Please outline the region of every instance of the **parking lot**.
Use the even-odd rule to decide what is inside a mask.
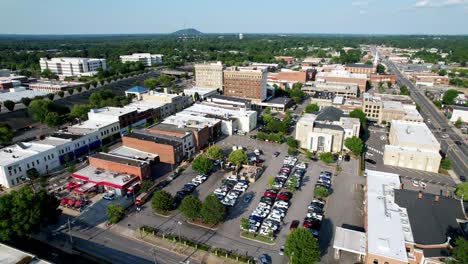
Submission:
[[[275,177],[283,164],[283,160],[287,153],[287,146],[258,141],[245,136],[229,136],[216,144],[223,148],[226,154],[231,153],[233,145],[242,146],[247,149],[246,153],[251,153],[255,149],[260,149],[264,152],[261,157],[264,161],[265,170],[260,178],[255,183],[251,183],[245,193],[240,196],[234,207],[230,207],[229,212],[224,223],[215,230],[206,229],[187,223],[182,215],[175,210],[169,217],[155,216],[152,210],[150,201],[144,204],[140,212],[133,212],[118,225],[135,229],[143,225],[153,226],[165,232],[176,234],[180,233],[185,237],[217,247],[229,249],[241,254],[246,254],[256,257],[264,253],[268,254],[272,257],[273,263],[287,263],[287,258],[278,254],[280,248],[284,243],[289,232],[289,225],[294,220],[298,220],[302,223],[307,213],[307,207],[313,199],[313,189],[321,170],[333,171],[331,167],[326,166],[320,162],[310,162],[304,177],[301,189],[295,192],[291,201],[291,205],[283,221],[282,227],[276,238],[276,243],[272,246],[255,241],[248,240],[240,237],[240,224],[242,218],[247,218],[257,206],[263,193],[267,189],[270,176]],[[360,192],[355,192],[356,184],[363,184],[364,178],[357,176],[357,160],[352,160],[339,165],[344,169],[335,180],[332,187],[333,193],[328,199],[324,220],[321,230],[319,243],[322,249],[324,260],[329,259],[333,260],[332,240],[335,226],[344,224],[362,226],[362,216],[358,205],[362,203]],[[217,169],[205,182],[198,186],[194,193],[199,196],[202,200],[222,184],[222,179],[230,174]],[[198,174],[189,167],[177,178],[164,189],[173,194],[182,188],[184,184],[189,182]],[[243,202],[243,197],[247,194],[253,194],[253,198],[247,203]],[[278,157],[271,156],[274,151],[280,152]],[[348,210],[352,207],[356,210]]]

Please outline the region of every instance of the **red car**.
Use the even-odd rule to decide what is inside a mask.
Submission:
[[[272,199],[276,199],[278,191],[271,189],[267,190],[266,190],[263,195],[265,197],[271,197]]]
[[[69,182],[66,189],[70,191],[76,187],[77,183],[73,182]]]
[[[83,206],[84,205],[84,201],[82,200],[76,200],[74,206],[75,208],[79,208]]]
[[[69,200],[69,198],[62,198],[61,201],[61,205],[64,206],[68,204]]]
[[[290,192],[282,192],[278,195],[277,199],[282,200],[288,202],[292,197],[292,193]]]
[[[318,230],[320,229],[320,223],[313,221],[308,221],[303,223],[303,227],[308,228],[310,228]]]
[[[73,207],[75,203],[76,200],[72,199],[69,199],[68,203],[67,204],[68,207]]]

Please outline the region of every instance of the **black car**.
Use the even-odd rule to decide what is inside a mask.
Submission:
[[[345,161],[348,162],[350,161],[350,155],[345,155],[344,158]]]
[[[187,193],[192,193],[196,188],[196,186],[195,185],[191,183],[187,183],[187,185],[186,183],[182,189],[182,191],[189,192]]]
[[[275,200],[270,197],[263,196],[262,198],[261,196],[260,202],[266,203],[270,205],[272,205],[274,201]]]
[[[375,165],[376,163],[377,162],[371,159],[365,159],[365,161],[371,164]]]
[[[462,142],[457,140],[456,142],[455,140],[455,144],[459,146],[463,145],[463,143]]]
[[[274,157],[278,157],[280,153],[281,152],[275,151],[273,154]]]
[[[459,177],[462,182],[465,182],[466,180],[465,176],[461,176]]]

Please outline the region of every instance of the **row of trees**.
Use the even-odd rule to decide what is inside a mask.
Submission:
[[[175,79],[175,77],[163,74],[156,78],[149,78],[144,81],[144,86],[151,90],[155,89],[158,85],[159,86],[167,87],[171,85]]]

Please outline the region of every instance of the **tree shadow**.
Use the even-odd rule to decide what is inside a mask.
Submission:
[[[235,219],[240,216],[247,210],[254,199],[256,194],[255,192],[251,191],[250,192],[246,192],[240,196],[238,197],[237,202],[234,207],[228,207],[228,213],[225,220],[226,221]],[[244,197],[248,194],[249,194],[253,195],[249,202],[247,203],[243,202]]]
[[[328,252],[329,247],[330,249],[331,241],[333,240],[334,232],[334,225],[331,219],[327,218],[324,218],[320,229],[319,246],[321,254],[321,257],[325,256]]]

